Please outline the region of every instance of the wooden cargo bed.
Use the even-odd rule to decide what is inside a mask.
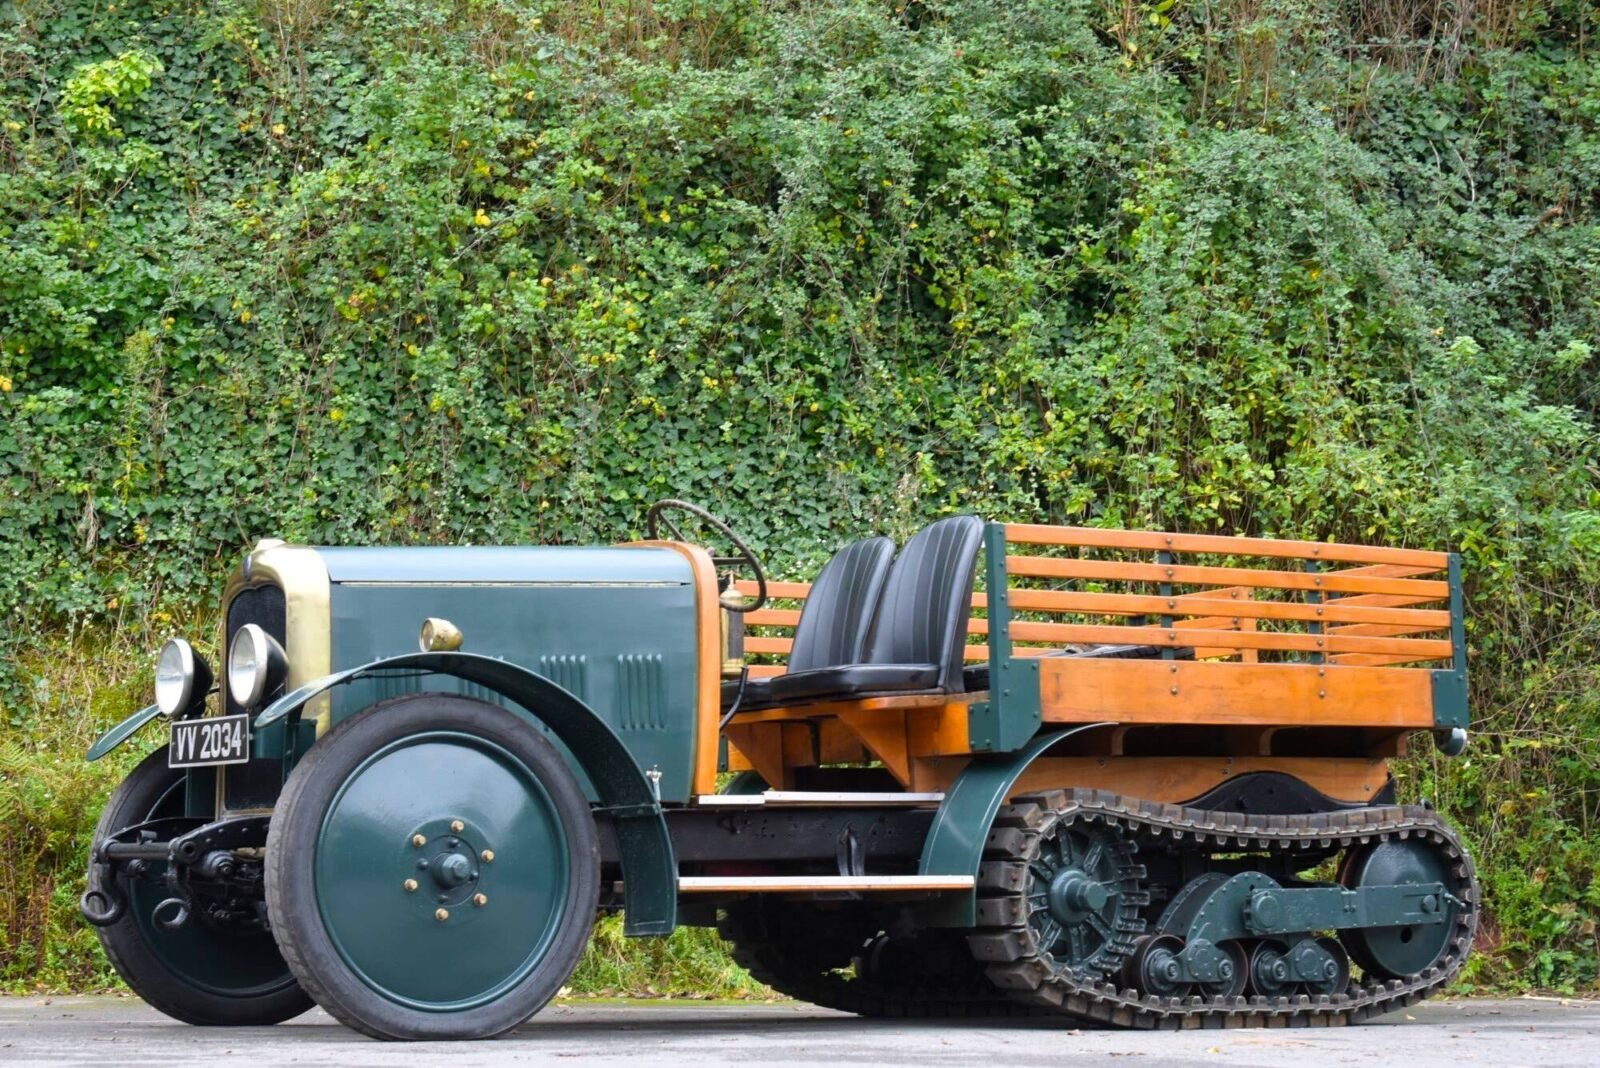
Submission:
[[[1459,563],[1445,552],[1289,540],[990,523],[966,643],[970,693],[878,697],[739,713],[729,725],[730,767],[753,767],[780,789],[792,782],[796,767],[878,760],[908,789],[943,789],[976,754],[1017,750],[1042,731],[1073,724],[1108,724],[1075,739],[1065,759],[1092,763],[1055,769],[1077,784],[1129,790],[1130,774],[1155,795],[1178,800],[1243,770],[1280,770],[1303,778],[1336,797],[1370,796],[1383,759],[1399,751],[1409,731],[1465,725],[1465,655]],[[753,675],[780,674],[809,586],[803,582],[768,583],[774,605],[746,615],[744,647]],[[1077,655],[1107,645],[1138,646],[1143,656],[1108,660]],[[1200,774],[1182,771],[1175,760],[1211,769]]]

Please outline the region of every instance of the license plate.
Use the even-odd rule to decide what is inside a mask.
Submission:
[[[169,767],[176,768],[245,763],[250,759],[249,746],[250,735],[248,714],[176,721],[172,724],[169,748]]]

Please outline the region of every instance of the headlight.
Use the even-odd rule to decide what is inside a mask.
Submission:
[[[165,643],[158,658],[155,674],[155,691],[156,703],[161,713],[169,718],[186,712],[205,697],[210,689],[213,677],[209,666],[202,657],[198,656],[188,640],[174,637]]]
[[[245,624],[236,633],[230,645],[227,668],[229,692],[235,702],[247,709],[256,707],[266,695],[275,691],[285,678],[287,671],[286,656],[281,646],[257,624]]]

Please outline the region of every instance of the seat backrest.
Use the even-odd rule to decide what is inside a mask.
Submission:
[[[964,651],[972,603],[974,576],[983,534],[983,522],[972,516],[955,516],[933,522],[912,538],[895,559],[887,580],[868,645],[867,663],[928,663],[940,665],[939,686],[948,692],[961,692]]]
[[[862,662],[869,633],[894,553],[894,542],[886,537],[872,537],[846,545],[827,562],[812,584],[793,635],[787,670],[793,672]]]

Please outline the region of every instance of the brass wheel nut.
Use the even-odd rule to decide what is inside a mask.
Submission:
[[[448,910],[444,908],[440,908],[435,911],[435,919],[441,922],[448,920],[450,914]]]
[[[413,835],[411,839],[411,844],[415,847],[420,848],[426,845],[427,841],[427,837],[419,833]]]
[[[464,831],[465,825],[463,821],[459,820],[454,820],[450,825],[451,832],[459,834]]]
[[[419,885],[417,880],[408,878],[409,879],[404,880],[403,887],[406,892],[415,892],[418,888]]]
[[[486,894],[478,893],[473,896],[473,901],[476,906],[481,907],[486,905],[488,901]]]
[[[485,849],[480,854],[482,861],[486,863],[493,862],[495,858],[495,855],[493,851],[489,849]]]

